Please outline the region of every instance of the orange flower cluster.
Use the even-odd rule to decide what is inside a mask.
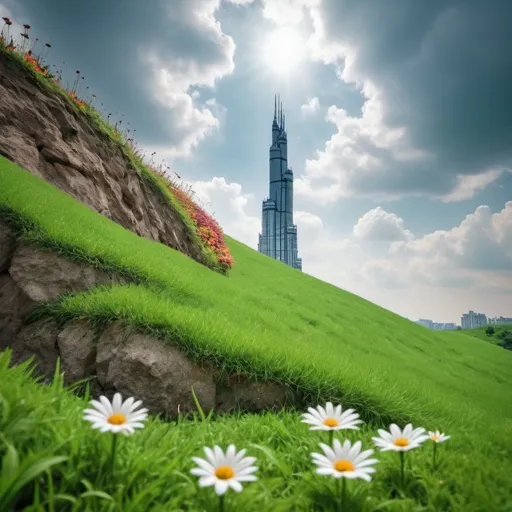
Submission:
[[[47,78],[52,78],[52,82],[56,85],[61,86],[59,80],[54,79],[49,73],[47,66],[42,66],[38,58],[33,56],[32,52],[29,49],[23,56],[24,60],[32,67],[34,71],[41,74]],[[82,108],[86,107],[87,103],[77,97],[76,92],[67,90],[67,92],[73,101],[78,107]],[[0,36],[0,44],[4,44],[7,51],[15,52],[16,46],[14,44],[5,45],[6,43],[4,36]],[[51,45],[47,45],[48,47]]]
[[[177,187],[169,186],[169,189],[185,209],[193,221],[198,234],[207,247],[213,251],[216,256],[218,261],[224,268],[228,269],[233,266],[234,261],[226,244],[222,230],[218,223],[200,207],[193,201],[189,194]]]
[[[75,92],[71,91],[67,91],[72,100],[74,101],[76,105],[82,108],[83,108],[87,105],[86,102],[83,101],[78,98]]]
[[[45,67],[41,67],[37,58],[33,57],[31,51],[29,51],[25,54],[24,58],[27,63],[37,72],[43,74],[44,76],[48,76],[48,69]]]

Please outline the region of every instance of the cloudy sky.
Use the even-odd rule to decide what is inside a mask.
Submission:
[[[511,0],[201,0],[0,0],[0,13],[32,26],[32,35],[52,44],[50,62],[67,69],[70,78],[78,67],[105,110],[134,128],[140,145],[190,183],[206,208],[213,212],[227,233],[255,249],[260,225],[261,200],[268,194],[268,157],[274,93],[279,92],[284,102],[289,140],[289,162],[295,173],[296,221],[299,227],[299,250],[305,272],[332,283],[414,320],[420,317],[459,323],[461,314],[471,309],[491,315],[512,316],[512,101]]]

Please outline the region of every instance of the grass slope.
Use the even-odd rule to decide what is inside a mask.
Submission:
[[[453,510],[473,510],[467,503],[464,508],[456,508],[455,501],[488,502],[488,507],[474,510],[505,510],[504,503],[512,497],[505,483],[512,470],[510,431],[512,425],[511,372],[512,354],[470,337],[455,336],[449,337],[428,330],[356,296],[308,276],[264,256],[231,239],[227,241],[237,264],[228,278],[211,271],[178,252],[130,233],[8,161],[0,158],[0,216],[6,217],[28,242],[51,248],[69,257],[136,278],[139,284],[108,289],[98,289],[61,300],[48,306],[45,312],[61,318],[84,317],[99,320],[119,318],[179,345],[198,361],[212,361],[228,370],[246,373],[261,379],[273,379],[288,383],[307,395],[310,401],[332,398],[354,407],[374,426],[410,420],[427,428],[441,428],[452,434],[453,500]],[[265,439],[265,420],[261,419],[260,443]]]

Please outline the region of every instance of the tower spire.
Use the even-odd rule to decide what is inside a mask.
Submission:
[[[277,122],[277,96],[275,93],[274,112],[274,122]]]

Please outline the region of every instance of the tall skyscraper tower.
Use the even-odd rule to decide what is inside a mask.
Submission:
[[[269,197],[262,202],[262,231],[259,236],[258,251],[297,269],[302,271],[302,260],[298,257],[297,234],[297,227],[293,222],[293,173],[287,162],[287,135],[285,127],[285,116],[282,108],[282,104],[276,96],[274,108],[274,116],[272,126],[272,142],[269,152]]]

